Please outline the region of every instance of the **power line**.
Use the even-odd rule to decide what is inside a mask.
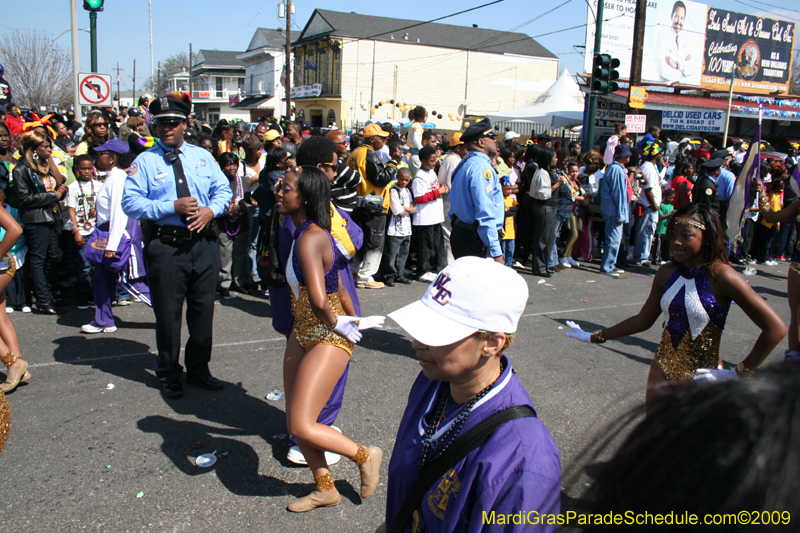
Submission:
[[[800,13],[800,11],[780,6],[761,1],[757,0],[750,0],[753,2],[771,7],[772,7],[786,11],[792,11],[790,12]]]
[[[738,3],[752,9],[757,9],[761,11],[765,12],[796,22],[800,22],[800,20],[790,17],[786,15],[765,9],[761,8],[761,7],[748,4],[740,0],[734,0]]]

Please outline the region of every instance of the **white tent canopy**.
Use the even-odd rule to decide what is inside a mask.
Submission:
[[[487,115],[492,122],[523,120],[544,124],[554,128],[571,126],[583,123],[584,107],[584,95],[566,68],[555,83],[535,99],[530,101],[519,107],[494,114]]]

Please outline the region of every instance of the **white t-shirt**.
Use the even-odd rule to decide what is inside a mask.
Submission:
[[[439,178],[440,182],[450,187],[452,186],[452,173],[461,161],[461,157],[457,153],[450,152],[445,157],[441,163],[439,169]]]
[[[77,228],[82,236],[89,236],[95,229],[97,214],[95,203],[98,195],[103,187],[103,183],[93,179],[86,182],[75,181],[68,186],[66,205],[69,208],[75,208],[76,214]]]
[[[425,226],[444,223],[443,201],[441,197],[433,201],[425,203],[417,203],[417,213],[413,214],[412,219],[412,225],[417,226]],[[415,199],[421,197],[434,190],[438,190],[439,184],[436,174],[434,170],[426,171],[420,168],[417,173],[416,177],[412,182],[412,194]]]
[[[646,179],[646,183],[642,187],[643,190],[639,196],[638,203],[646,207],[650,207],[650,203],[645,195],[644,190],[651,189],[655,203],[660,206],[662,196],[660,176],[657,169],[653,163],[649,161],[645,161],[639,168]]]
[[[391,218],[387,233],[390,236],[402,237],[411,236],[412,232],[411,223],[411,215],[407,213],[401,215],[405,209],[411,205],[411,195],[408,188],[401,188],[395,185],[390,189],[390,202]]]

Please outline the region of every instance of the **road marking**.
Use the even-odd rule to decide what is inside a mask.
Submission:
[[[73,360],[67,361],[57,361],[42,363],[29,364],[29,368],[36,368],[60,365],[70,365],[99,362],[132,357],[138,357],[146,355],[156,356],[155,353],[147,351],[134,353]],[[637,306],[643,305],[640,303],[631,303],[629,304],[580,308],[564,310],[557,310],[525,314],[520,318],[538,316],[588,311]],[[284,341],[286,337],[280,336],[281,337],[255,340],[234,342],[215,344],[212,349],[217,348],[229,347],[271,342]],[[393,330],[401,330],[401,328],[389,327],[382,329]],[[181,352],[185,351],[181,348]]]

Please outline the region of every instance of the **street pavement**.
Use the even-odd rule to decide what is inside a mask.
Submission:
[[[153,370],[155,346],[153,312],[141,303],[115,309],[118,332],[91,336],[81,334],[79,326],[90,321],[93,311],[72,310],[59,317],[14,313],[10,316],[19,334],[23,354],[29,362],[33,380],[8,396],[13,418],[9,440],[0,458],[4,499],[0,504],[4,527],[34,532],[100,531],[105,532],[298,532],[303,531],[370,532],[383,521],[386,494],[385,477],[397,427],[419,368],[407,335],[388,318],[385,329],[367,331],[353,354],[344,405],[337,424],[352,440],[384,449],[383,477],[375,496],[362,502],[358,494],[358,469],[345,458],[331,469],[342,498],[341,505],[296,516],[285,509],[292,500],[314,489],[310,471],[286,462],[284,399],[269,402],[264,396],[282,388],[282,358],[285,340],[271,328],[268,300],[246,296],[216,303],[212,373],[227,383],[224,391],[210,392],[185,384],[185,398],[175,401],[162,400]],[[661,320],[646,333],[597,346],[584,344],[565,337],[565,320],[574,320],[590,331],[615,323],[637,312],[650,290],[655,269],[637,269],[616,279],[599,274],[596,262],[545,280],[523,273],[531,291],[529,302],[509,354],[514,368],[559,447],[564,471],[580,457],[582,449],[615,419],[643,402],[647,371],[660,338]],[[735,365],[750,351],[759,330],[733,304],[722,341],[723,359]],[[427,285],[418,283],[386,289],[358,291],[364,315],[385,314],[420,297]],[[775,267],[759,267],[759,274],[746,279],[788,321],[786,290],[787,262]],[[571,505],[592,478],[585,476],[576,484],[564,487],[564,504]],[[194,457],[215,451],[221,456],[212,468],[195,467]],[[786,347],[785,338],[765,364],[778,364]]]

